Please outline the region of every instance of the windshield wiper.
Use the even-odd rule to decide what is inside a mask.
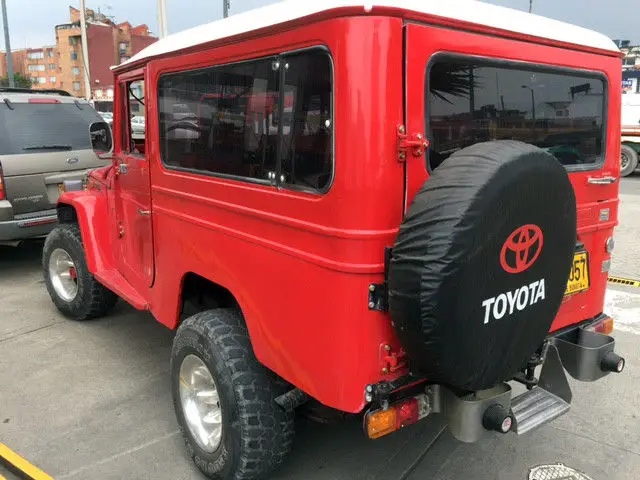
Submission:
[[[71,150],[73,146],[69,145],[59,144],[55,144],[53,145],[38,145],[23,147],[22,151],[23,150]]]

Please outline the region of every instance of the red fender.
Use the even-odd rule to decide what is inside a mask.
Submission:
[[[57,207],[59,211],[64,206],[71,206],[75,211],[80,228],[88,269],[93,274],[114,268],[113,252],[109,224],[109,214],[106,190],[94,188],[90,190],[66,192],[59,198]]]

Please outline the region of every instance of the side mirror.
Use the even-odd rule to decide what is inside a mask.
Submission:
[[[107,123],[102,121],[103,122],[95,122],[90,125],[89,129],[92,147],[95,153],[102,159],[110,159],[113,146],[113,141],[110,127]]]

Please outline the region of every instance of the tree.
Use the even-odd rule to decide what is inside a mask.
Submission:
[[[32,82],[31,78],[23,75],[19,73],[14,73],[14,79],[15,87],[20,88],[32,88]],[[0,77],[0,87],[9,87],[9,81],[8,77]]]

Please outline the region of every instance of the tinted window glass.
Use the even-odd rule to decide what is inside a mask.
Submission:
[[[278,133],[275,112],[279,100],[278,85],[278,73],[274,68],[273,61],[272,59],[167,75],[160,78],[159,85],[160,137],[163,161],[171,166],[200,170],[208,172],[267,180],[275,174]]]
[[[55,103],[49,104],[27,103],[17,103],[11,102],[11,110],[6,104],[0,104],[0,155],[15,154],[41,153],[49,147],[49,150],[71,150],[92,149],[89,131],[90,123],[103,121],[95,110],[88,105],[83,105],[79,108],[75,103]]]
[[[443,60],[434,62],[428,72],[427,99],[427,122],[431,144],[429,159],[431,168],[435,168],[453,152],[473,144],[490,140],[513,139],[534,144],[549,151],[565,166],[593,166],[603,161],[604,135],[605,86],[603,79],[581,75],[493,65],[486,63],[473,64],[466,61]]]
[[[332,153],[332,69],[329,56],[321,51],[311,51],[285,57],[286,66],[283,116],[282,169],[284,183],[314,190],[323,190],[330,185],[333,161]]]
[[[331,182],[332,162],[332,129],[331,106],[332,73],[330,59],[326,52],[313,50],[298,54],[162,76],[159,85],[160,137],[163,160],[169,166],[200,170],[213,173],[254,179],[315,190],[324,190]],[[281,79],[285,87],[281,91]]]

